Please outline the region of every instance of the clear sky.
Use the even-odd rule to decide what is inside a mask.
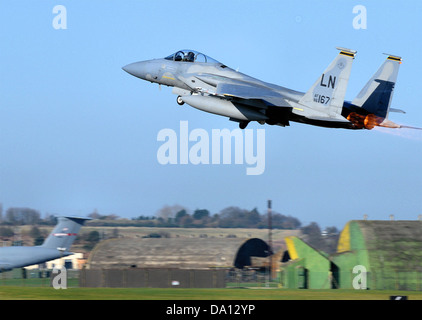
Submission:
[[[87,215],[95,209],[101,214],[115,214],[127,218],[155,214],[162,206],[179,204],[191,210],[206,208],[214,214],[231,205],[265,212],[267,199],[273,199],[273,210],[296,217],[305,224],[315,221],[321,226],[336,226],[341,229],[347,221],[368,215],[369,219],[387,219],[391,213],[398,219],[417,219],[422,212],[422,132],[407,129],[360,131],[322,128],[293,123],[287,128],[250,124],[249,129],[265,129],[265,172],[261,175],[246,175],[246,165],[161,165],[157,160],[157,149],[163,144],[156,139],[160,130],[168,128],[178,132],[180,121],[188,121],[189,129],[201,128],[210,133],[212,129],[237,128],[237,124],[225,118],[198,111],[186,105],[179,107],[170,88],[158,86],[132,77],[120,68],[132,62],[166,56],[180,49],[189,48],[202,52],[246,74],[299,91],[306,91],[339,52],[334,47],[339,46],[358,50],[345,99],[352,100],[385,59],[384,52],[402,56],[403,60],[391,106],[407,110],[406,114],[390,113],[390,119],[401,124],[422,126],[422,57],[422,5],[421,1],[265,1],[95,1],[69,0],[17,1],[0,1],[0,201],[5,209],[12,207],[31,207],[43,213]],[[55,5],[66,7],[67,29],[54,29]],[[352,23],[358,15],[352,8],[362,4],[367,11],[366,29],[356,29]]]

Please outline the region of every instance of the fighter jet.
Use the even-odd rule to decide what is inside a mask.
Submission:
[[[164,58],[131,63],[123,67],[123,70],[136,77],[154,83],[174,87],[173,93],[177,94],[177,102],[180,106],[185,103],[200,110],[227,117],[231,120],[239,123],[239,128],[244,129],[252,121],[270,125],[289,126],[291,121],[329,128],[360,129],[372,129],[377,126],[392,128],[400,128],[405,127],[388,120],[389,111],[405,113],[401,110],[390,108],[394,88],[402,58],[398,56],[389,54],[385,61],[352,102],[344,100],[353,62],[356,54],[355,50],[337,47],[340,52],[318,78],[308,91],[304,93],[262,81],[232,69],[202,53],[192,50],[181,50]]]
[[[58,223],[50,234],[41,246],[26,247],[24,246],[0,247],[0,272],[10,270],[14,268],[19,268],[35,264],[39,264],[73,254],[74,253],[68,251],[76,237],[81,227],[88,218],[72,217],[58,217]]]

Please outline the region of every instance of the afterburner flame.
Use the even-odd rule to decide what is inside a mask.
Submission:
[[[388,120],[381,117],[379,117],[374,114],[362,115],[355,112],[351,112],[347,117],[347,121],[348,120],[353,123],[356,128],[358,129],[362,129],[364,128],[370,130],[377,126],[387,127],[392,128],[400,128],[400,126],[395,124],[392,122]]]

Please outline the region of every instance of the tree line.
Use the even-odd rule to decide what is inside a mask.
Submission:
[[[268,214],[259,212],[257,208],[250,210],[232,206],[222,209],[220,212],[212,214],[208,209],[197,209],[192,212],[181,206],[175,205],[173,206],[165,206],[156,212],[155,216],[148,216],[142,215],[130,219],[122,218],[115,214],[103,215],[99,213],[95,210],[87,216],[94,220],[89,221],[89,225],[96,226],[133,226],[156,227],[173,227],[196,228],[269,228]],[[11,207],[4,212],[0,203],[0,225],[18,226],[21,225],[56,225],[58,215],[47,214],[42,218],[40,212],[31,208],[23,208]],[[273,211],[271,215],[271,226],[275,229],[298,229],[303,226],[299,219]]]
[[[88,216],[94,220],[89,221],[90,226],[112,226],[116,227],[123,226],[153,227],[216,228],[269,228],[268,214],[259,212],[257,208],[250,210],[233,206],[225,208],[218,213],[212,214],[206,209],[196,209],[191,213],[185,208],[178,205],[165,206],[156,212],[155,216],[146,216],[142,215],[131,219],[124,219],[115,214],[105,215],[99,214],[96,209]],[[41,234],[36,226],[44,225],[53,226],[57,223],[57,215],[46,214],[43,219],[39,211],[29,208],[9,208],[4,213],[0,203],[0,237],[10,238],[14,235],[13,226],[32,225],[30,235],[34,240],[34,245],[40,245],[48,234]],[[276,229],[300,229],[306,240],[316,248],[329,253],[335,252],[339,232],[336,227],[329,227],[322,231],[316,222],[312,222],[304,227],[298,218],[272,211],[271,216],[271,228]],[[84,240],[93,246],[99,236],[95,234],[86,234]]]
[[[1,203],[0,206],[0,225],[8,225],[12,226],[23,225],[55,225],[57,222],[57,218],[53,215],[48,214],[42,219],[40,212],[34,209],[30,208],[22,207],[23,208],[14,207],[8,208],[4,213]]]
[[[131,219],[145,226],[176,227],[193,228],[268,228],[269,224],[268,216],[266,213],[262,214],[255,208],[251,210],[241,208],[233,206],[223,209],[218,213],[212,214],[208,209],[197,209],[190,213],[187,209],[177,206],[166,206],[159,210],[154,217],[142,216]],[[272,228],[277,229],[299,229],[302,223],[296,218],[276,212],[272,212],[271,219]]]

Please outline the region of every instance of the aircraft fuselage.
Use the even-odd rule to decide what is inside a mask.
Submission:
[[[382,101],[385,105],[381,115],[347,101],[343,101],[352,62],[356,52],[348,49],[337,48],[341,50],[340,54],[324,72],[309,91],[305,93],[293,90],[274,84],[262,81],[237,71],[207,56],[195,51],[187,50],[179,51],[169,57],[132,63],[123,67],[126,72],[141,79],[162,85],[174,87],[173,92],[178,95],[177,103],[181,104],[186,103],[200,110],[228,117],[232,120],[240,123],[240,127],[244,128],[251,121],[257,121],[262,124],[266,123],[272,125],[288,126],[290,121],[331,128],[362,129],[371,129],[376,126],[401,127],[389,121],[385,121],[388,114],[391,93],[394,86],[384,86],[382,93],[376,92],[377,88],[371,88],[373,94],[363,102],[377,104],[383,96],[387,97]],[[391,82],[376,79],[372,82],[382,89],[382,82],[387,84]],[[398,59],[390,56],[391,60]]]

